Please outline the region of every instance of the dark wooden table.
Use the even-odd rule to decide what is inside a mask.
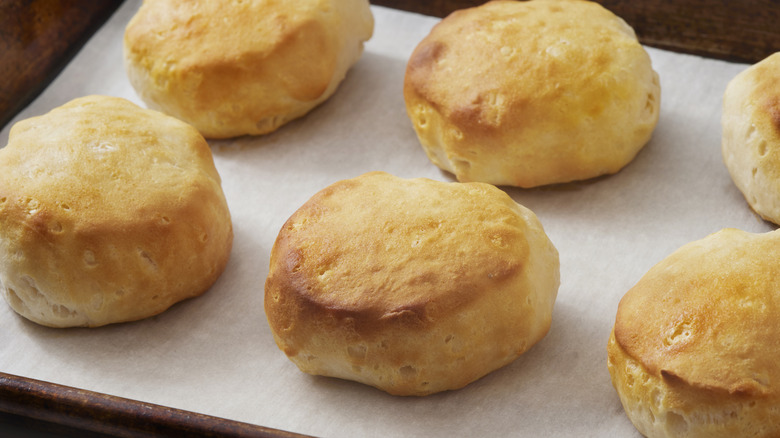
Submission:
[[[187,436],[292,437],[301,435],[226,420],[0,373],[0,422],[34,428],[67,436]],[[780,50],[780,2],[773,0],[666,0],[598,0],[606,7],[625,19],[636,31],[643,44],[668,50],[739,62],[752,63]],[[89,38],[122,3],[118,0],[5,0],[0,3],[0,129],[39,94],[72,58]],[[375,4],[440,17],[445,16],[454,10],[481,4],[480,0],[371,0]]]
[[[641,42],[647,45],[668,50],[739,62],[756,62],[775,52],[780,51],[780,1],[770,0],[594,0],[622,18],[634,28]],[[371,0],[374,4],[441,17],[455,10],[485,3],[478,0]]]

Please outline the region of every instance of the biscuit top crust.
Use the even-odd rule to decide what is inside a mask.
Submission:
[[[151,110],[145,110],[124,99],[100,96],[89,96],[74,100],[43,115],[19,122],[11,128],[8,145],[0,151],[0,199],[6,204],[2,220],[32,221],[40,224],[42,233],[52,214],[56,214],[60,221],[73,221],[57,225],[67,227],[77,223],[83,228],[106,226],[116,229],[174,210],[186,210],[197,206],[180,204],[170,193],[180,193],[179,201],[190,198],[185,195],[219,191],[220,178],[214,165],[209,146],[196,129],[176,119]],[[22,215],[14,220],[10,217],[16,214]]]
[[[271,269],[266,288],[291,298],[305,308],[326,309],[328,313],[352,318],[358,324],[394,319],[406,320],[409,324],[427,324],[491,292],[495,287],[522,273],[530,252],[526,238],[526,213],[504,192],[490,185],[479,183],[447,183],[424,179],[404,179],[380,172],[372,172],[354,179],[337,182],[316,194],[285,222],[272,252]],[[272,318],[284,318],[284,315],[268,315]]]
[[[153,77],[167,82],[156,85],[162,89],[180,87],[179,93],[199,96],[198,102],[203,104],[201,111],[208,111],[210,103],[219,101],[218,96],[209,96],[209,93],[234,93],[233,86],[250,76],[275,78],[292,96],[300,100],[314,100],[324,92],[331,80],[338,58],[335,30],[344,25],[331,0],[309,0],[290,3],[282,0],[237,0],[230,2],[175,0],[147,0],[128,24],[125,35],[125,47],[130,57]],[[224,83],[214,85],[202,81],[207,72],[220,75]],[[287,66],[284,71],[271,71],[281,65]],[[306,57],[305,52],[318,55]]]
[[[128,25],[125,38],[134,42],[138,51],[153,50],[160,54],[174,55],[180,63],[196,62],[200,63],[219,62],[250,54],[255,55],[268,55],[288,38],[294,38],[297,30],[314,17],[316,13],[327,14],[332,12],[330,0],[315,0],[299,1],[292,7],[283,0],[238,0],[226,2],[179,0],[146,0]],[[181,50],[186,47],[198,47],[193,51]]]
[[[568,126],[577,126],[586,118],[597,118],[609,103],[610,98],[630,98],[635,80],[623,80],[629,72],[633,72],[637,63],[648,58],[632,30],[624,21],[596,3],[574,0],[537,0],[528,2],[494,1],[479,7],[456,11],[434,27],[413,53],[407,67],[406,94],[418,96],[461,129],[487,134],[510,126],[514,129],[552,118]]]
[[[776,231],[763,234],[754,234],[732,229],[725,229],[701,240],[687,244],[653,267],[620,301],[614,330],[616,340],[627,354],[642,364],[649,373],[664,379],[669,384],[685,384],[698,389],[756,396],[777,396],[780,378],[780,303],[780,232]]]

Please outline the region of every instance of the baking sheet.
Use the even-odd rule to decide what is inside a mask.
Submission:
[[[294,432],[326,437],[487,436],[639,436],[623,412],[606,368],[606,345],[619,299],[650,267],[682,245],[728,226],[761,233],[776,228],[754,216],[730,179],[720,156],[720,103],[725,85],[747,66],[647,48],[662,84],[661,117],[652,140],[630,165],[617,174],[588,181],[527,190],[504,188],[515,200],[535,211],[561,256],[561,284],[549,335],[515,362],[462,389],[420,398],[395,397],[356,383],[302,374],[275,346],[263,313],[263,284],[267,274],[270,249],[283,221],[314,193],[332,182],[379,169],[399,176],[454,180],[430,163],[418,143],[405,112],[401,91],[407,56],[439,19],[373,6],[376,33],[334,97],[313,112],[269,135],[210,142],[233,218],[235,243],[226,271],[210,291],[148,320],[93,329],[49,329],[26,321],[0,302],[0,371]],[[13,121],[41,114],[74,98],[90,94],[114,95],[142,104],[125,78],[121,50],[124,27],[140,5],[139,0],[128,0],[53,83]],[[0,132],[0,145],[6,145],[11,123]]]

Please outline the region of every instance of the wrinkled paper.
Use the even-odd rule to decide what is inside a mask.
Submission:
[[[263,313],[263,291],[271,246],[283,222],[314,193],[333,182],[378,169],[400,176],[452,181],[453,176],[438,170],[426,157],[407,118],[402,95],[403,76],[409,54],[439,19],[374,6],[375,34],[335,95],[315,111],[269,135],[210,142],[233,218],[235,241],[229,264],[219,281],[203,296],[177,304],[163,314],[142,321],[91,329],[49,329],[24,320],[0,302],[0,371],[283,430],[326,437],[545,436],[572,437],[639,436],[623,412],[606,368],[606,346],[620,298],[649,268],[682,245],[729,226],[759,233],[776,228],[753,215],[722,164],[720,149],[722,95],[728,80],[748,66],[647,48],[662,84],[660,121],[650,143],[618,174],[588,181],[534,189],[504,188],[515,200],[535,211],[561,256],[561,283],[550,332],[540,343],[511,364],[462,389],[420,398],[394,397],[362,384],[302,374],[275,345]],[[141,3],[128,0],[85,46],[55,81],[13,121],[41,114],[74,98],[90,94],[119,96],[141,104],[125,75],[121,56],[124,27]],[[11,123],[0,132],[0,145],[6,145]]]

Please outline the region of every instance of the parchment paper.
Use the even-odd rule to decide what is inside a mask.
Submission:
[[[730,179],[720,155],[720,104],[727,81],[747,66],[648,49],[662,82],[661,118],[652,140],[631,164],[618,174],[589,181],[528,190],[505,188],[514,199],[535,211],[560,253],[562,281],[549,335],[516,361],[463,389],[420,398],[395,397],[356,383],[302,374],[275,346],[263,313],[263,290],[271,246],[283,222],[315,192],[335,181],[379,169],[401,176],[453,181],[428,161],[417,140],[405,112],[401,91],[405,66],[410,53],[438,19],[373,6],[376,22],[374,37],[334,97],[313,112],[270,135],[210,142],[233,218],[235,241],[229,265],[219,281],[204,296],[178,304],[159,316],[142,321],[93,329],[48,329],[26,321],[0,302],[0,371],[290,431],[326,437],[489,436],[638,437],[623,411],[606,369],[606,345],[619,299],[650,267],[682,245],[728,226],[761,233],[776,228],[755,217]],[[42,114],[76,97],[91,94],[117,95],[141,103],[125,77],[121,53],[123,29],[141,2],[128,0],[43,94],[14,120]],[[0,145],[6,145],[10,123],[0,134]]]

